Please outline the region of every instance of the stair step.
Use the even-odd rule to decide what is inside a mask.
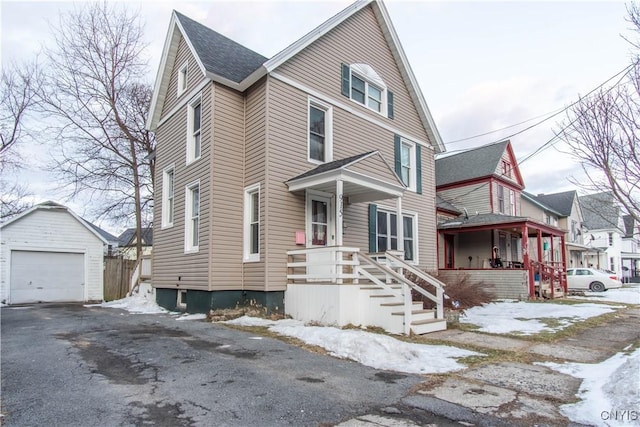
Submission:
[[[426,314],[434,314],[435,312],[435,310],[429,309],[422,309],[420,310],[412,310],[411,314],[413,315]],[[390,314],[395,315],[404,315],[404,312],[393,312]]]
[[[377,295],[370,295],[370,298],[394,298],[397,296],[390,294],[381,294]]]
[[[443,319],[439,319],[435,318],[433,319],[428,319],[413,321],[411,323],[412,326],[416,326],[421,325],[434,323],[443,321]]]
[[[420,335],[425,334],[433,332],[446,330],[446,321],[442,319],[427,319],[429,320],[424,320],[412,322],[411,327],[412,333]]]

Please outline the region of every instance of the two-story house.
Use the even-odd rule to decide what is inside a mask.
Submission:
[[[624,282],[640,283],[640,224],[630,215],[623,215],[624,228],[625,232],[622,239],[622,272]]]
[[[174,11],[172,15],[151,106],[148,127],[157,134],[153,282],[160,306],[199,312],[254,302],[272,311],[284,311],[296,318],[341,324],[376,323],[357,314],[371,311],[368,307],[358,308],[353,284],[369,280],[384,288],[361,264],[380,270],[377,260],[365,255],[393,251],[408,268],[431,270],[436,269],[436,242],[434,154],[444,151],[443,143],[382,1],[358,1],[269,59]]]
[[[584,218],[585,236],[585,244],[589,249],[586,254],[586,264],[595,268],[610,270],[616,273],[618,277],[622,277],[622,242],[625,232],[621,209],[615,201],[612,192],[603,192],[578,197]]]
[[[522,210],[521,194],[525,186],[509,140],[497,143],[482,146],[436,160],[436,187],[438,199],[438,263],[440,276],[446,281],[450,280],[462,270],[476,281],[481,281],[492,285],[498,298],[525,298],[540,295],[558,296],[566,286],[564,273],[564,232],[557,226],[557,222],[527,216]],[[446,209],[445,202],[463,212],[459,217],[451,218],[452,208]]]
[[[584,260],[585,254],[589,248],[584,244],[582,228],[584,221],[576,190],[569,191],[549,194],[542,194],[534,195],[523,192],[523,213],[531,217],[535,217],[533,212],[528,209],[537,209],[533,206],[539,206],[543,207],[544,214],[543,221],[550,224],[557,226],[565,231],[565,244],[566,250],[567,268],[586,266]]]

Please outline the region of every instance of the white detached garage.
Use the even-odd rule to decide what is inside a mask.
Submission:
[[[0,300],[6,304],[15,304],[41,302],[82,302],[103,300],[103,262],[104,246],[107,242],[91,227],[68,208],[53,202],[44,202],[0,225],[1,252],[0,257]]]

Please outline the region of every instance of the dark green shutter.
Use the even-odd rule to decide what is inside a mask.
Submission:
[[[422,194],[422,190],[421,169],[421,146],[417,144],[416,144],[415,148],[416,158],[416,193],[418,194]]]
[[[342,94],[347,97],[350,97],[350,66],[347,64],[342,63],[342,84],[341,86]]]
[[[394,165],[395,171],[399,178],[401,179],[402,174],[401,169],[402,169],[401,162],[401,139],[399,135],[394,135]]]
[[[393,119],[394,119],[394,101],[393,94],[391,91],[387,91],[387,108],[388,118]]]
[[[369,204],[369,215],[368,219],[369,233],[369,252],[373,253],[377,251],[377,205],[373,204]]]

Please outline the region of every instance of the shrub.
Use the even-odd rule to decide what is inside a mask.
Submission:
[[[460,273],[453,282],[446,283],[444,304],[445,308],[463,310],[488,303],[495,299],[495,295],[489,289],[493,286],[488,285],[484,282],[472,282],[467,273]],[[412,273],[407,272],[406,277],[424,289],[435,295],[435,287]],[[422,300],[425,309],[430,309],[435,308],[435,303],[414,290],[413,292],[414,301]]]

